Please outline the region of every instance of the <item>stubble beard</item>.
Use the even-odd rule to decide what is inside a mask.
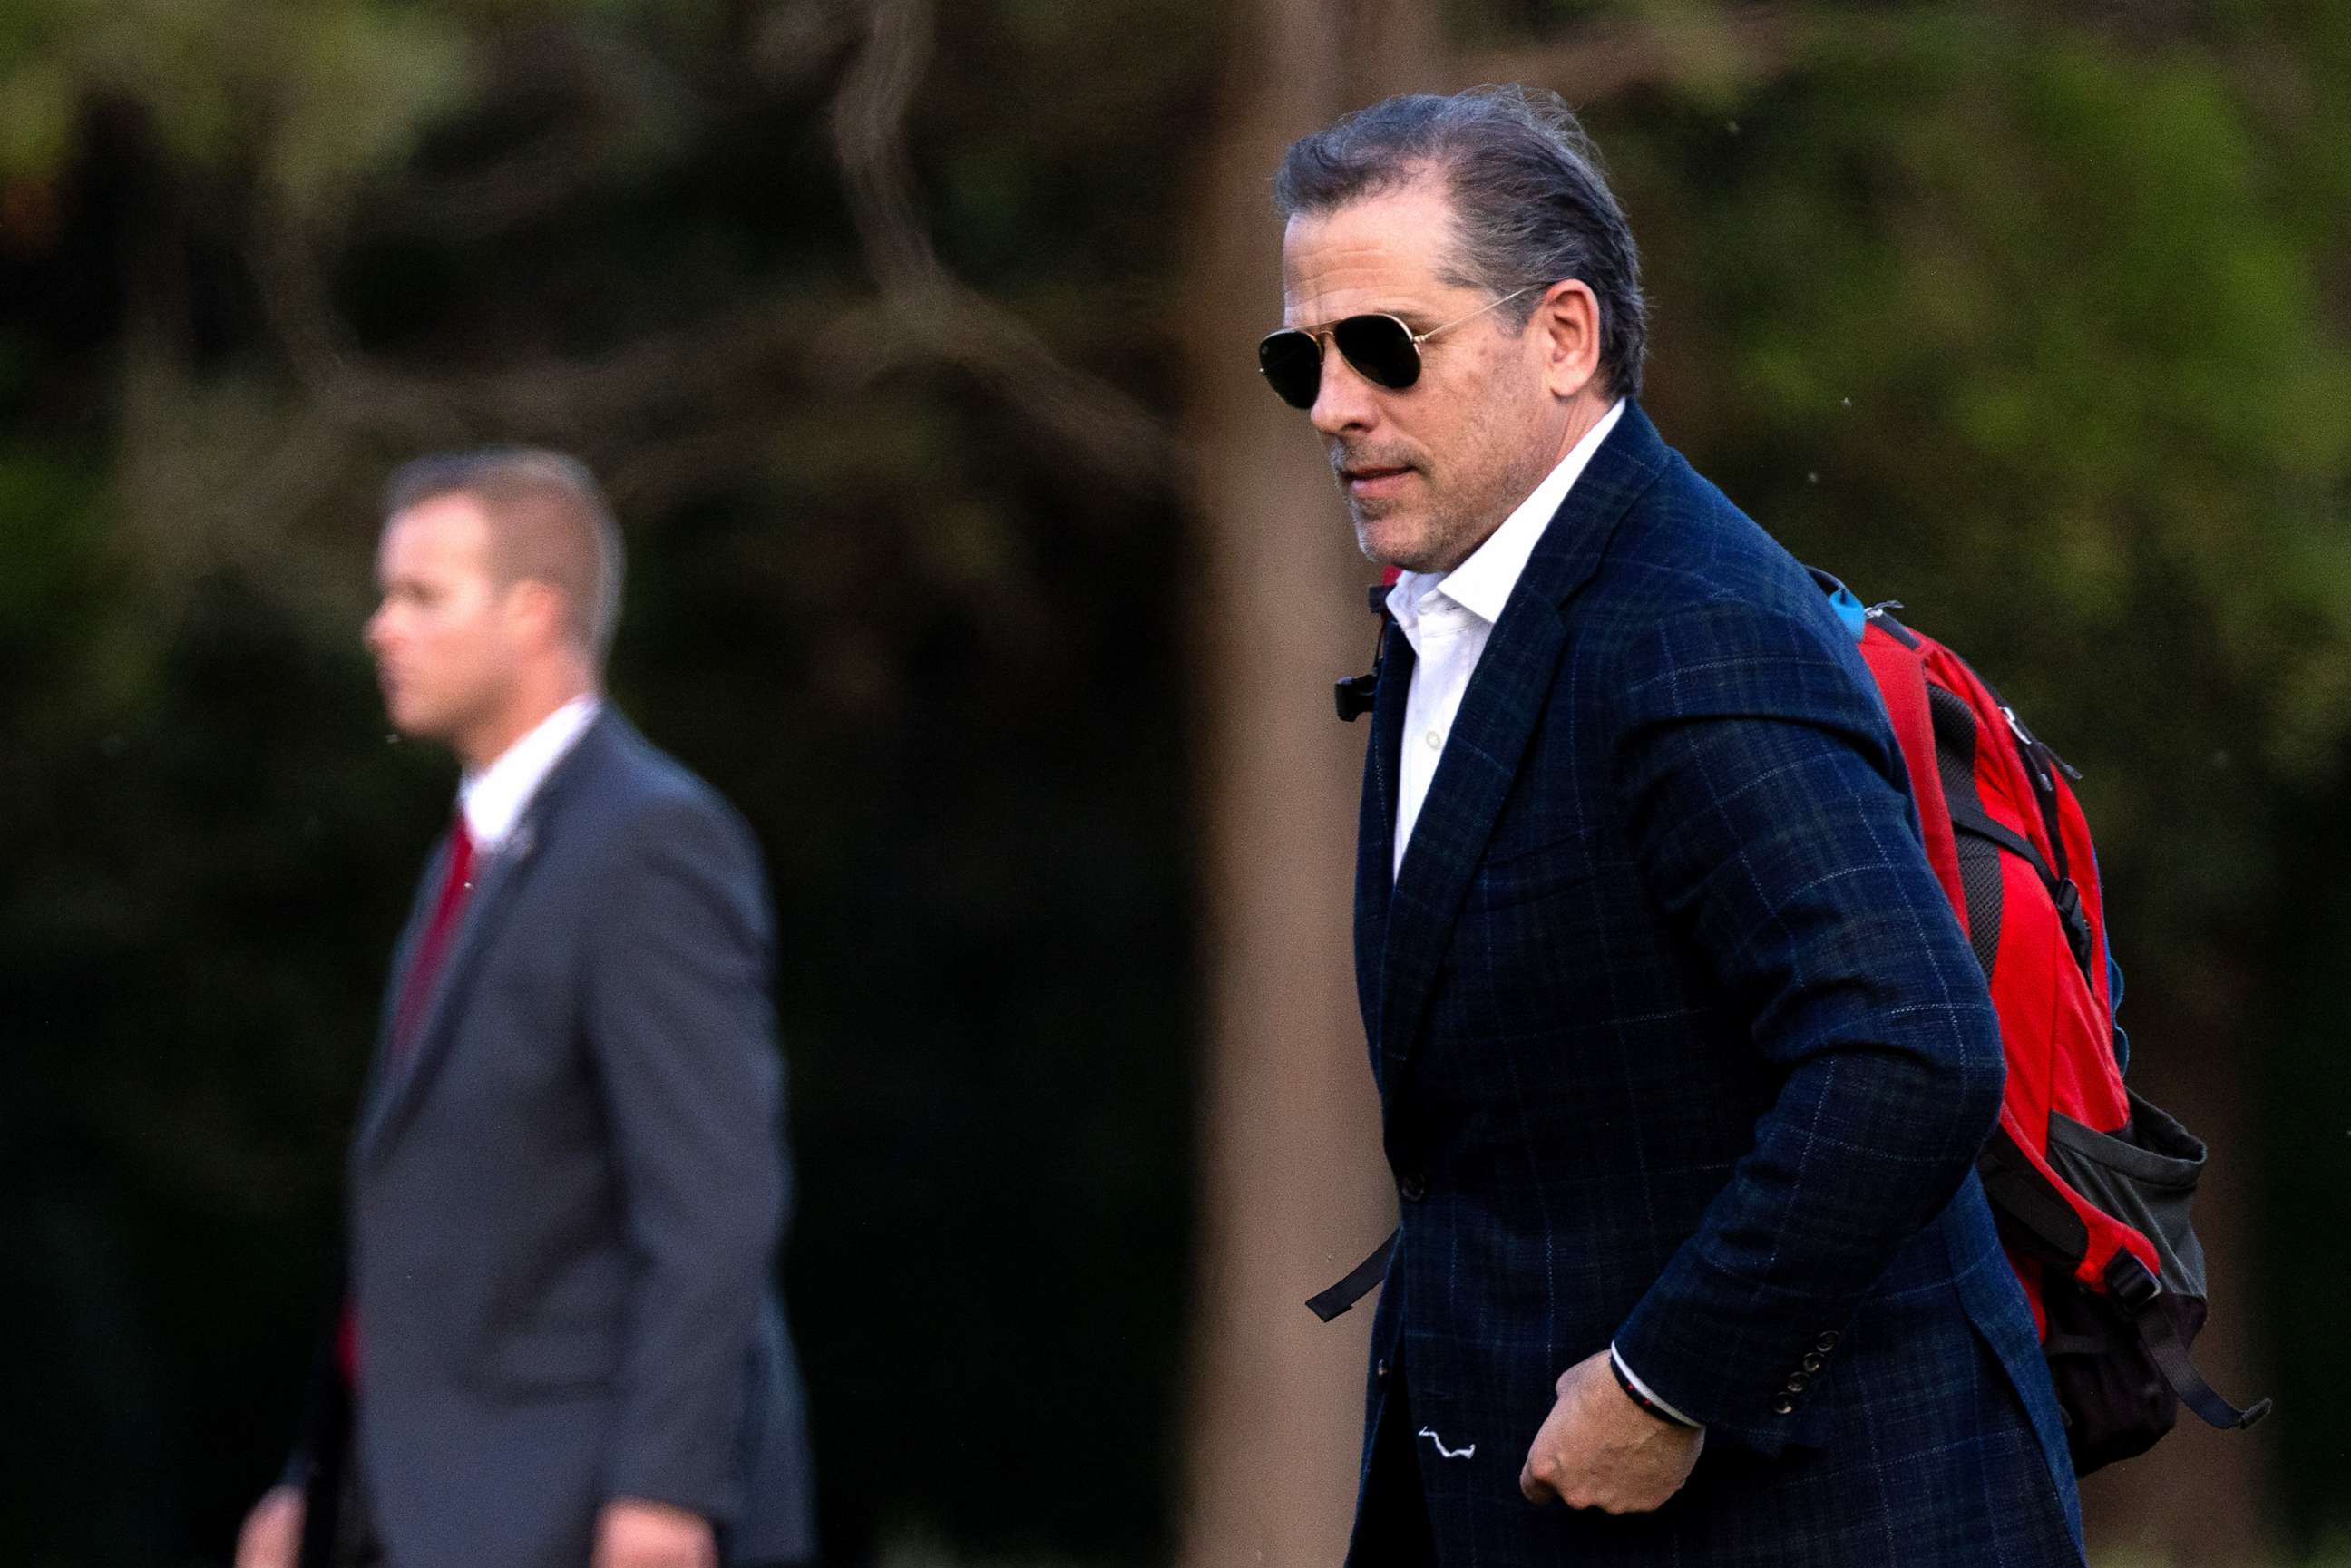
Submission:
[[[1417,537],[1400,548],[1383,552],[1373,549],[1369,528],[1384,515],[1377,502],[1365,507],[1348,498],[1359,545],[1365,556],[1375,562],[1421,573],[1448,573],[1473,555],[1547,476],[1551,466],[1539,455],[1489,466],[1479,462],[1456,465],[1456,473],[1469,469],[1468,478],[1482,473],[1484,481],[1471,486],[1474,493],[1431,490]]]
[[[1360,552],[1374,564],[1423,572],[1442,566],[1464,534],[1465,526],[1431,479],[1426,465],[1405,455],[1343,450],[1332,454],[1334,476],[1350,516]],[[1367,459],[1376,465],[1406,467],[1418,477],[1421,495],[1365,500],[1357,497],[1348,486],[1343,465],[1349,459]]]
[[[1372,562],[1425,574],[1447,572],[1461,564],[1486,540],[1545,472],[1533,461],[1499,462],[1489,438],[1457,455],[1445,467],[1449,483],[1437,484],[1421,461],[1409,463],[1420,478],[1419,494],[1386,499],[1361,500],[1346,488],[1343,474],[1340,482],[1361,552]],[[1384,455],[1333,453],[1334,471],[1348,455],[1379,461]]]
[[[1442,464],[1443,482],[1433,476],[1421,454],[1407,446],[1390,454],[1370,442],[1359,447],[1338,446],[1329,455],[1363,554],[1373,562],[1422,573],[1441,573],[1458,567],[1487,539],[1549,471],[1529,421],[1489,418],[1473,422]],[[1347,487],[1343,469],[1350,460],[1377,466],[1407,466],[1420,477],[1416,492],[1392,498],[1361,500]],[[1509,397],[1498,397],[1496,413],[1519,411],[1520,404]]]
[[[1349,496],[1347,503],[1360,552],[1374,564],[1422,573],[1447,571],[1468,558],[1499,517],[1481,520],[1447,503],[1450,498],[1433,493],[1424,506],[1414,509],[1402,503],[1362,503]],[[1379,528],[1392,518],[1404,524],[1403,528]],[[1411,511],[1419,512],[1419,527],[1413,528]]]
[[[1448,547],[1457,530],[1441,513],[1430,511],[1421,528],[1408,532],[1397,529],[1380,530],[1378,525],[1383,519],[1395,516],[1394,509],[1373,509],[1349,503],[1359,549],[1367,559],[1378,565],[1418,572],[1440,569],[1449,553]]]

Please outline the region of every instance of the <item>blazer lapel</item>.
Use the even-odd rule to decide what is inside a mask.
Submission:
[[[380,1150],[389,1134],[439,1065],[448,1045],[451,999],[461,993],[488,936],[495,929],[531,847],[527,841],[512,842],[481,862],[463,914],[418,1016],[413,1038],[402,1049],[391,1040],[387,1019],[381,1084],[360,1139],[362,1158]]]
[[[360,1100],[362,1136],[376,1119],[392,1077],[392,1035],[405,977],[428,925],[435,898],[444,877],[452,845],[445,835],[434,849],[419,882],[408,917],[395,944],[380,1007],[373,1048]]]
[[[357,1156],[362,1162],[381,1153],[448,1052],[454,1034],[454,1009],[540,851],[540,842],[567,788],[581,768],[583,757],[615,721],[609,710],[599,716],[542,783],[504,845],[479,863],[466,904],[416,1022],[414,1038],[397,1055],[391,1036],[400,991],[420,928],[413,920],[394,975],[380,1030],[378,1081],[358,1140]],[[447,852],[445,842],[427,876],[426,887],[437,888]]]
[[[1549,523],[1506,605],[1475,670],[1405,853],[1386,914],[1378,1011],[1384,1097],[1394,1104],[1396,1077],[1417,1044],[1426,1009],[1456,920],[1551,689],[1568,629],[1563,607],[1594,571],[1619,519],[1663,466],[1667,450],[1636,404],[1629,404]]]
[[[1385,611],[1364,784],[1356,873],[1354,940],[1359,1001],[1373,1054],[1375,1077],[1379,1072],[1379,982],[1393,884],[1394,835],[1398,802],[1401,737],[1415,655],[1409,641]]]

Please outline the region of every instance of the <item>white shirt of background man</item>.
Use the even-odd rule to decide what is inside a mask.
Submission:
[[[1400,757],[1399,804],[1395,828],[1393,873],[1398,872],[1466,692],[1492,631],[1536,546],[1574,483],[1620,418],[1625,405],[1620,398],[1496,530],[1462,563],[1446,575],[1404,571],[1388,595],[1386,605],[1416,655],[1407,696]]]
[[[593,695],[584,695],[565,704],[515,742],[486,768],[466,775],[460,783],[459,804],[477,854],[486,857],[498,852],[506,844],[538,789],[597,716],[601,705]]]

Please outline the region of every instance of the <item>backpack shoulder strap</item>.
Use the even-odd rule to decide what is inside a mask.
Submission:
[[[1941,785],[1922,648],[1919,640],[1882,611],[1870,612],[1857,648],[1880,693],[1906,766],[1928,859],[1948,899],[1965,923],[1967,904],[1950,808]]]

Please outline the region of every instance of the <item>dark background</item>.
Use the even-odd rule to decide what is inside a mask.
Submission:
[[[800,1206],[786,1280],[812,1385],[827,1538],[841,1562],[1164,1562],[1182,1552],[1196,1424],[1200,1103],[1216,912],[1200,848],[1220,821],[1265,809],[1212,716],[1233,679],[1322,683],[1363,654],[1356,622],[1305,671],[1218,664],[1204,651],[1205,481],[1256,459],[1199,439],[1227,419],[1282,417],[1248,373],[1249,338],[1202,345],[1196,300],[1219,244],[1273,244],[1265,205],[1214,191],[1249,81],[1285,83],[1268,30],[1342,56],[1359,41],[1344,5],[632,0],[11,0],[0,16],[0,1560],[79,1567],[217,1563],[284,1452],[319,1312],[347,1133],[389,943],[452,787],[446,759],[390,740],[359,643],[382,476],[415,451],[513,438],[572,448],[610,480],[633,552],[617,700],[752,818],[776,882]],[[2215,1376],[2280,1399],[2269,1427],[2216,1449],[2190,1433],[2093,1494],[2093,1544],[2117,1561],[2299,1561],[2351,1527],[2337,1407],[2349,1396],[2351,1076],[2338,977],[2351,934],[2351,7],[2325,4],[1704,5],[1383,0],[1370,10],[1437,47],[1382,88],[1513,78],[1569,90],[1608,154],[1644,246],[1656,319],[1648,403],[1672,442],[1792,547],[1969,653],[2087,778],[2143,1087],[2214,1140]],[[1313,128],[1327,81],[1300,93],[1286,135]],[[1329,551],[1333,498],[1294,548]],[[1252,313],[1279,317],[1270,258]]]

